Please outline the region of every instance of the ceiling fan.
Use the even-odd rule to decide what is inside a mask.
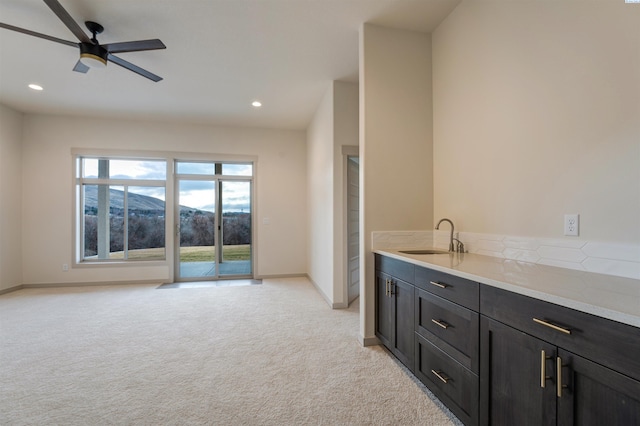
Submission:
[[[160,76],[154,74],[114,55],[116,53],[163,49],[167,47],[158,39],[143,40],[104,44],[99,44],[96,37],[104,30],[103,26],[93,21],[86,21],[85,24],[92,35],[91,39],[73,19],[57,0],[42,0],[46,4],[78,39],[79,42],[69,41],[0,22],[0,28],[3,28],[78,48],[81,56],[72,71],[87,73],[91,67],[105,67],[108,61],[112,62],[151,80],[155,82],[162,80]]]

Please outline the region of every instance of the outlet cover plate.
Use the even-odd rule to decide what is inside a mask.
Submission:
[[[564,236],[579,236],[579,214],[564,214]]]

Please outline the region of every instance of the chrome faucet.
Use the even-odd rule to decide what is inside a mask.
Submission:
[[[451,226],[450,241],[449,247],[449,251],[452,252],[464,253],[464,246],[462,242],[457,238],[454,238],[454,226],[453,222],[449,219],[445,218],[442,218],[438,223],[434,229],[438,230],[440,225],[443,221],[449,222]],[[454,239],[457,243],[457,249],[454,249]]]
[[[439,229],[440,224],[444,221],[449,222],[451,226],[450,240],[449,249],[450,252],[454,252],[454,245],[453,241],[454,239],[453,235],[454,231],[454,226],[453,222],[450,219],[446,218],[442,218],[435,227],[436,230],[440,230]]]

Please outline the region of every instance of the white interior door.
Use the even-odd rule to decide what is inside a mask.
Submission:
[[[359,261],[359,158],[354,156],[349,156],[347,160],[347,241],[348,287],[348,302],[350,303],[359,296],[359,284],[360,280]]]

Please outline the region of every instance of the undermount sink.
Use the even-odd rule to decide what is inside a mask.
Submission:
[[[432,249],[419,249],[415,250],[400,250],[399,252],[404,254],[417,255],[441,254],[446,254],[450,253],[448,251]]]

